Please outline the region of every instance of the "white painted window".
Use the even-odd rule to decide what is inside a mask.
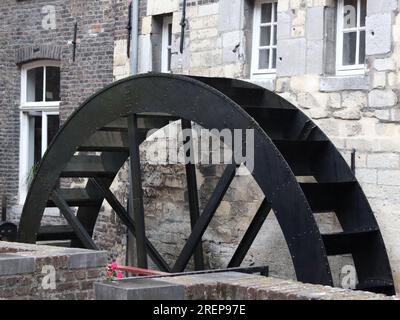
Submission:
[[[19,197],[20,205],[25,201],[30,179],[49,144],[59,128],[60,82],[60,70],[58,61],[44,60],[46,61],[36,61],[23,66],[21,72],[21,76],[20,135],[20,144]]]
[[[256,0],[254,9],[253,28],[253,33],[252,64],[252,76],[257,77],[269,74],[274,74],[276,71],[277,45],[277,0]]]
[[[361,74],[365,72],[365,60],[366,56],[365,52],[366,34],[366,27],[365,23],[366,19],[366,12],[367,0],[338,0],[337,13],[337,35],[336,68],[338,74]]]
[[[162,31],[162,43],[161,64],[161,71],[164,72],[171,72],[171,68],[172,46],[172,16],[167,16],[163,18]]]

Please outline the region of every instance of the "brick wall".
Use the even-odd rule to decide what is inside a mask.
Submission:
[[[24,244],[0,242],[0,299],[15,299],[19,300],[23,299],[36,300],[48,299],[85,300],[94,298],[93,282],[105,280],[105,276],[107,261],[107,253],[103,251],[94,251],[79,249],[62,248]],[[50,284],[50,267],[55,272],[54,277],[54,283],[55,287],[45,286]]]
[[[256,275],[246,275],[235,273],[224,273],[220,274],[176,277],[162,279],[172,283],[179,284],[185,286],[185,294],[186,298],[195,300],[202,299],[229,300],[385,300],[398,299],[396,298],[372,293],[318,285],[306,284],[294,281],[286,280],[270,277],[264,277]]]
[[[67,0],[54,0],[50,1],[38,0],[27,1],[5,0],[0,3],[1,24],[0,29],[0,151],[0,195],[7,194],[11,206],[17,205],[18,191],[19,144],[20,64],[33,59],[57,59],[61,61],[61,101],[60,114],[63,121],[82,102],[97,90],[113,81],[114,40],[126,39],[127,33],[126,28],[129,2],[124,0]],[[45,30],[42,26],[42,20],[44,16],[41,9],[46,5],[51,5],[55,7],[56,19],[55,29]],[[76,60],[72,61],[73,48],[72,44],[75,20],[78,24]]]

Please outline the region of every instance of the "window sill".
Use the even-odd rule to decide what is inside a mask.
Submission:
[[[320,82],[320,91],[325,92],[332,92],[348,90],[369,90],[370,86],[370,79],[369,75],[363,73],[358,75],[343,75],[327,76],[321,77]]]
[[[273,91],[275,90],[276,84],[276,74],[264,74],[262,75],[257,75],[257,77],[253,76],[249,79],[244,80],[246,81],[262,87],[268,90]]]
[[[362,67],[354,69],[338,69],[336,72],[336,76],[348,76],[346,77],[355,76],[361,76],[366,74],[367,72],[367,71],[363,65]]]
[[[59,111],[60,106],[60,102],[49,102],[45,103],[25,103],[20,106],[20,110],[23,111]]]
[[[257,73],[257,72],[252,73],[250,79],[252,80],[256,80],[275,79],[276,77],[276,71],[272,71],[270,72],[261,72]]]

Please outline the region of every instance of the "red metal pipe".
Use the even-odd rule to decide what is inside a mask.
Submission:
[[[163,272],[149,269],[137,268],[138,267],[122,266],[118,265],[118,267],[114,270],[116,270],[129,273],[146,276],[167,275],[168,273]]]

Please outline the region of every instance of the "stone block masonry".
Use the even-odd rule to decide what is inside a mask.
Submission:
[[[104,280],[107,262],[107,252],[103,251],[92,251],[88,250],[45,246],[16,243],[0,242],[0,299],[15,300],[40,300],[44,299],[61,300],[85,300],[94,298],[93,283]]]
[[[237,78],[256,83],[279,94],[299,108],[316,122],[342,153],[343,157],[350,163],[352,149],[356,150],[356,174],[377,218],[387,247],[397,291],[400,287],[400,252],[399,248],[400,214],[399,182],[400,176],[400,113],[399,109],[400,37],[400,25],[399,2],[395,0],[379,0],[367,1],[365,50],[366,54],[365,68],[358,73],[341,74],[336,71],[336,39],[337,1],[331,0],[279,0],[277,11],[277,72],[264,77],[251,74],[254,1],[240,0],[188,1],[187,20],[183,54],[179,54],[181,8],[178,1],[145,0],[147,5],[141,12],[141,26],[139,52],[139,71],[144,72],[153,70],[151,56],[146,53],[152,45],[152,34],[153,11],[173,15],[172,72],[192,75]],[[174,240],[185,237],[189,231],[177,223],[184,221],[188,211],[184,201],[165,201],[165,196],[173,192],[175,199],[182,199],[184,188],[170,188],[165,186],[163,176],[157,176],[160,185],[155,186],[155,173],[159,168],[147,165],[144,186],[149,197],[146,201],[148,216],[147,226],[154,242],[172,259],[175,255],[170,245]],[[241,192],[230,190],[216,216],[215,231],[209,238],[205,235],[204,244],[207,249],[206,258],[220,266],[224,266],[227,244],[235,243],[235,226],[244,226],[249,220],[236,218],[238,212],[252,216],[262,195],[254,187],[251,199],[246,199]],[[270,265],[272,274],[283,278],[294,277],[293,273],[282,271],[282,266],[290,264],[290,257],[284,247],[278,226],[272,218],[265,223],[265,232],[258,238],[245,264],[261,261]],[[215,180],[203,174],[199,169],[199,188],[206,198]],[[336,219],[320,220],[320,227],[325,233],[342,231]],[[342,264],[352,264],[349,255],[331,271],[338,285]],[[239,183],[253,185],[250,177],[241,177]],[[148,185],[146,179],[152,179],[154,185]],[[217,245],[221,238],[224,250]],[[266,249],[270,244],[273,248],[269,253]],[[172,228],[179,236],[169,233]],[[177,169],[174,173],[181,174],[183,170]],[[269,259],[278,250],[279,255]],[[158,232],[151,231],[155,225]]]

